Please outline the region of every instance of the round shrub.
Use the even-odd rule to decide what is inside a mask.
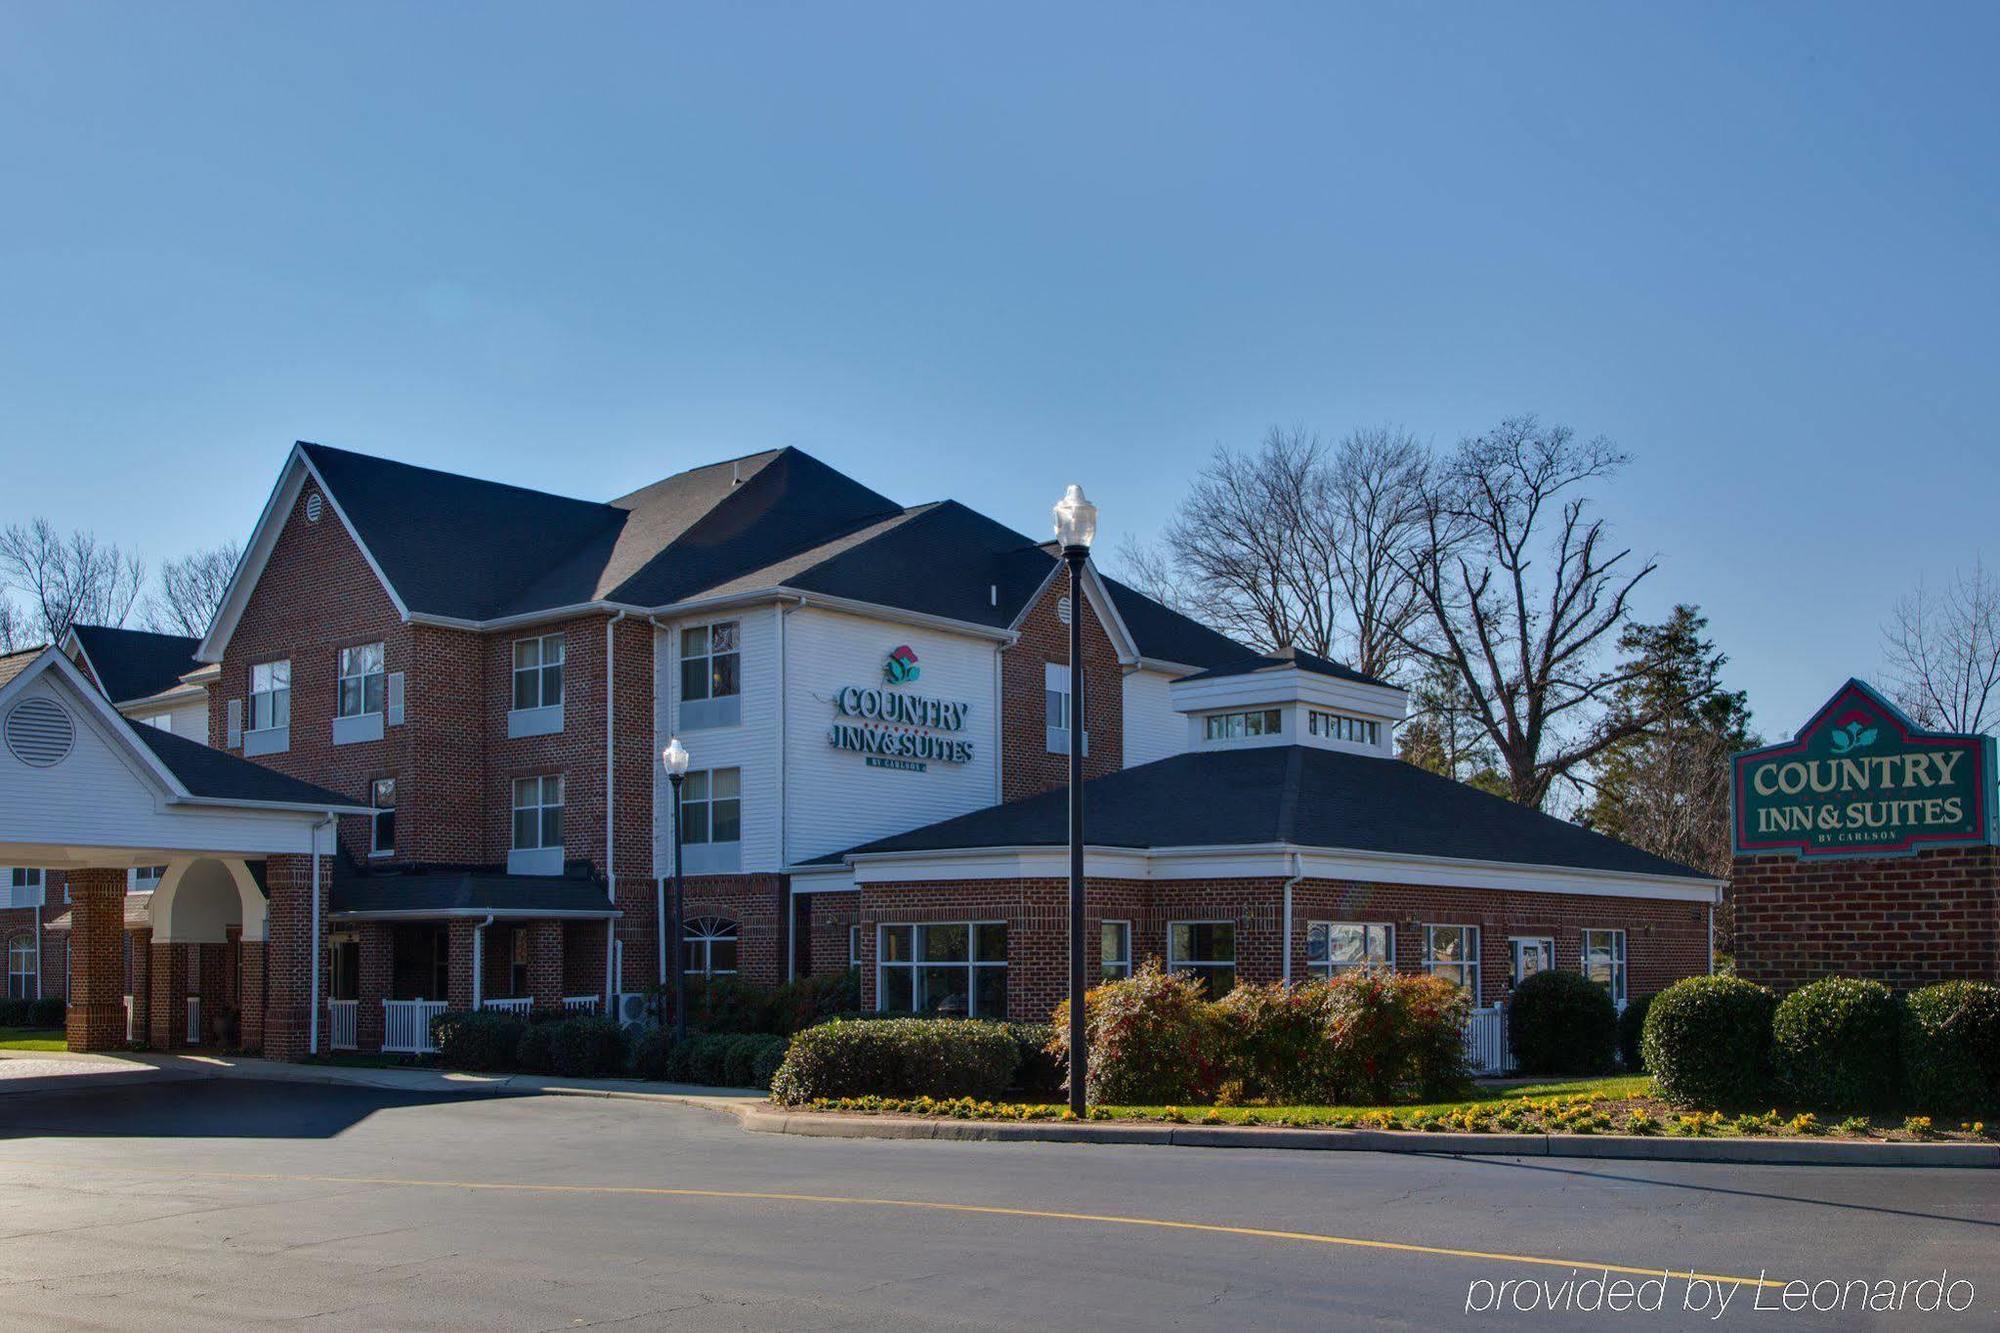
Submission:
[[[693,1060],[695,1039],[674,1040],[669,1034],[663,1076],[667,1081],[685,1083],[693,1082]]]
[[[630,1042],[629,1064],[634,1075],[646,1080],[662,1080],[668,1078],[668,1059],[675,1043],[670,1031],[657,1027],[648,1027],[639,1032]]]
[[[1019,1061],[1017,1046],[1003,1024],[973,1020],[894,1019],[864,1022],[836,1020],[797,1033],[772,1081],[771,1099],[782,1104],[800,1104],[823,1098],[875,1095],[888,1097],[991,1098],[1004,1093],[1012,1083]]]
[[[563,1077],[591,1077],[611,1074],[620,1069],[624,1035],[616,1022],[600,1017],[577,1017],[550,1025],[554,1029],[550,1042],[550,1060],[552,1072]]]
[[[771,1088],[774,1076],[786,1057],[790,1044],[789,1039],[780,1038],[775,1040],[761,1050],[753,1062],[750,1086],[767,1092]]]
[[[449,1011],[437,1016],[432,1023],[433,1042],[438,1048],[438,1062],[448,1068],[477,1071],[502,1071],[516,1068],[516,1051],[529,1024],[516,1015],[494,1011],[460,1012]]]
[[[2000,986],[1982,982],[1954,981],[1922,988],[1905,997],[1900,1039],[1904,1102],[1911,1111],[1933,1115],[1974,1115],[2000,1112]]]
[[[690,1082],[710,1086],[723,1084],[724,1062],[727,1049],[735,1037],[721,1034],[710,1034],[691,1038],[688,1078]]]
[[[553,1071],[553,1045],[557,1027],[562,1025],[560,1020],[541,1019],[530,1021],[518,1040],[514,1055],[516,1068],[528,1073],[545,1074]]]
[[[1737,1109],[1758,1101],[1767,1092],[1770,1070],[1771,1024],[1775,998],[1770,990],[1734,976],[1697,976],[1676,983],[1655,995],[1644,1021],[1642,1047],[1644,1064],[1653,1074],[1660,1095],[1676,1104],[1704,1109]]]
[[[1151,1105],[1206,1102],[1231,1075],[1228,1035],[1223,1018],[1197,978],[1167,974],[1153,958],[1127,978],[1092,988],[1085,997],[1088,1049],[1087,1100],[1104,1104]],[[1050,1052],[1066,1069],[1068,1061],[1068,1001],[1056,1006]]]
[[[1508,1042],[1520,1072],[1527,1075],[1596,1074],[1610,1069],[1618,1042],[1618,1015],[1606,988],[1577,972],[1547,970],[1528,977],[1513,989],[1507,1012]]]
[[[758,1087],[755,1077],[755,1069],[760,1056],[775,1047],[781,1052],[788,1044],[785,1038],[769,1034],[751,1034],[732,1039],[725,1053],[722,1086],[734,1088]]]
[[[1772,1056],[1781,1089],[1813,1109],[1841,1112],[1867,1111],[1891,1105],[1897,1090],[1896,1042],[1901,1013],[1894,993],[1879,981],[1831,976],[1808,984],[1785,997],[1777,1006],[1772,1017]]]
[[[1654,996],[1645,995],[1630,999],[1618,1019],[1618,1042],[1620,1061],[1626,1073],[1640,1073],[1645,1069],[1642,1049],[1643,1027],[1645,1017]]]

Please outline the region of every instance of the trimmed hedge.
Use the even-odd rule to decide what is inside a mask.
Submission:
[[[0,1027],[14,1027],[44,1029],[64,1027],[66,1020],[66,1007],[64,999],[53,997],[38,999],[0,998]]]
[[[1054,1035],[1052,1025],[1044,1023],[1009,1022],[1004,1025],[1016,1044],[1019,1062],[1014,1079],[1014,1091],[1033,1097],[1059,1098],[1065,1088],[1067,1067],[1051,1051]]]
[[[493,1011],[468,1012],[451,1011],[438,1015],[432,1022],[432,1040],[438,1048],[438,1062],[445,1067],[473,1071],[506,1071],[518,1067],[517,1053],[529,1024],[517,1015]]]
[[[1644,1021],[1642,1047],[1644,1064],[1652,1072],[1659,1094],[1673,1103],[1704,1109],[1738,1109],[1760,1100],[1769,1087],[1771,1022],[1776,1000],[1772,991],[1732,975],[1689,977],[1661,991],[1653,999]]]
[[[556,1029],[564,1020],[543,1017],[531,1019],[518,1041],[514,1055],[515,1067],[524,1072],[542,1074],[553,1073],[553,1046]]]
[[[893,1097],[992,1098],[1010,1088],[1020,1063],[1019,1048],[1004,1024],[974,1020],[893,1019],[864,1022],[834,1020],[797,1034],[772,1080],[771,1097],[780,1104],[805,1104],[817,1098],[874,1095]]]
[[[1898,1086],[1896,1048],[1900,1014],[1896,995],[1881,982],[1847,977],[1829,977],[1807,984],[1784,998],[1772,1014],[1772,1058],[1780,1088],[1806,1105],[1833,1112],[1856,1112],[1883,1109],[1893,1104]]]
[[[1645,1067],[1642,1048],[1643,1028],[1645,1017],[1654,997],[1649,994],[1629,999],[1625,1010],[1619,1015],[1618,1034],[1619,1057],[1624,1070],[1628,1073],[1644,1072]]]
[[[1925,987],[1906,996],[1901,1022],[1902,1091],[1905,1104],[1921,1112],[1946,1115],[2000,1113],[2000,986],[1982,982],[1954,981]]]
[[[1597,1074],[1610,1070],[1618,1044],[1619,1026],[1617,1010],[1606,989],[1580,973],[1551,969],[1529,976],[1513,989],[1507,1011],[1507,1037],[1520,1073],[1527,1075]]]
[[[713,1035],[742,1035],[765,1034],[785,1036],[856,1009],[859,1003],[859,973],[852,968],[838,973],[806,976],[769,988],[734,977],[686,978],[689,1031]],[[662,1026],[672,1026],[673,1008],[672,986],[656,986],[649,991],[649,1009]]]
[[[622,1068],[624,1035],[617,1022],[601,1017],[577,1017],[550,1024],[550,1071],[561,1077],[594,1077],[614,1074]]]

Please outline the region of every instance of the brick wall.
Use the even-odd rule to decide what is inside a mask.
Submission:
[[[1383,921],[1395,926],[1398,969],[1417,972],[1423,961],[1424,923],[1480,926],[1482,1004],[1503,999],[1510,977],[1509,936],[1554,937],[1559,967],[1580,968],[1582,929],[1622,929],[1627,932],[1629,996],[1653,993],[1675,980],[1707,971],[1707,915],[1703,904],[1632,898],[1305,881],[1294,887],[1293,979],[1307,979],[1306,940],[1310,921]],[[1008,923],[1009,1018],[1042,1021],[1067,994],[1067,883],[1062,880],[1002,880],[863,887],[850,914],[861,927],[863,1006],[874,1007],[878,924],[998,920]],[[1282,880],[1138,881],[1092,879],[1087,893],[1086,971],[1093,984],[1099,973],[1100,921],[1130,921],[1134,962],[1166,955],[1169,922],[1224,921],[1234,924],[1238,975],[1243,981],[1268,982],[1282,979]],[[813,909],[816,952],[826,911],[830,937],[833,903],[821,900]]]
[[[97,1051],[121,1047],[126,1041],[126,1019],[123,1001],[125,973],[123,913],[126,877],[122,870],[82,870],[69,873],[72,903],[71,947],[76,951],[73,991],[67,1013],[67,1044],[70,1051]]]
[[[1736,969],[1741,976],[1787,990],[1829,974],[1870,977],[1902,989],[1953,979],[2000,980],[2000,849],[1981,847],[1926,851],[1912,857],[1859,860],[1809,860],[1771,856],[1738,858],[1733,865]]]
[[[1059,618],[1059,603],[1069,595],[1066,570],[1049,585],[1021,623],[1020,638],[1002,653],[1002,799],[1013,800],[1066,785],[1068,756],[1048,752],[1046,728],[1046,665],[1069,663],[1068,628]],[[1097,777],[1123,767],[1123,672],[1106,632],[1086,597],[1082,599],[1085,725],[1091,744],[1084,765],[1085,777]]]

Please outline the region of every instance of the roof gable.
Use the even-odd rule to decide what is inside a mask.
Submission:
[[[201,641],[192,637],[113,627],[77,625],[70,631],[90,670],[115,705],[146,699],[179,686],[183,676],[200,666],[194,655]]]

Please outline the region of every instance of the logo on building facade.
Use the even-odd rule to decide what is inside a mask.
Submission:
[[[1733,760],[1732,801],[1734,847],[1737,855],[1790,854],[1803,857],[1903,855],[1934,847],[1994,842],[1994,741],[1982,736],[1925,732],[1867,685],[1855,679],[1842,688],[1790,742],[1740,754]]]
[[[884,677],[888,684],[899,685],[910,683],[920,678],[921,672],[916,654],[907,644],[896,648],[885,661]]]
[[[827,735],[830,747],[862,754],[869,766],[923,772],[932,761],[963,765],[972,759],[973,743],[963,737],[970,704],[910,693],[896,688],[849,686],[838,689],[832,698],[836,718]],[[917,655],[906,643],[893,650],[884,661],[883,676],[889,686],[902,686],[921,678]]]

